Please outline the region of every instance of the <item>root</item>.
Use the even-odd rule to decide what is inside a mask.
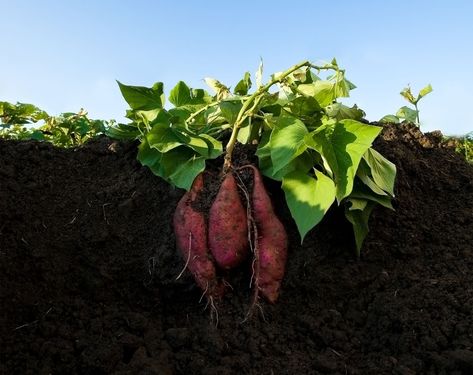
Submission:
[[[253,254],[253,260],[251,266],[252,270],[249,287],[253,287],[253,294],[251,303],[243,322],[247,321],[253,314],[254,308],[257,307],[261,312],[264,320],[264,316],[262,308],[258,301],[259,287],[259,258],[258,235],[258,231],[256,223],[253,217],[250,197],[249,193],[238,173],[236,173],[239,183],[238,185],[244,194],[246,199],[247,213],[248,237],[248,241],[250,245],[250,248]],[[250,166],[243,166],[237,169],[248,168],[254,168]]]
[[[219,318],[218,309],[217,309],[215,304],[214,299],[211,295],[208,299],[210,304],[210,320],[212,324],[213,322],[216,328],[218,326]]]
[[[201,303],[203,298],[205,297],[203,296],[207,296],[207,293],[209,289],[209,282],[207,282],[206,287],[201,296],[199,300],[199,303]],[[208,303],[208,300],[207,303],[205,307],[207,307]],[[208,297],[208,298],[212,298],[210,297],[212,296]]]
[[[191,256],[191,250],[192,246],[191,245],[192,238],[192,234],[193,233],[189,232],[188,253],[188,254],[186,262],[183,269],[182,270],[178,275],[176,278],[177,281],[183,274],[187,268],[189,264]]]
[[[205,295],[207,297],[207,301],[204,310],[206,310],[210,305],[210,322],[213,323],[215,322],[215,327],[217,327],[218,326],[219,318],[218,310],[213,296],[210,295],[210,296],[206,294],[208,290],[209,286],[208,282],[207,284],[207,288],[206,289],[202,295],[199,301],[199,303],[200,303]]]

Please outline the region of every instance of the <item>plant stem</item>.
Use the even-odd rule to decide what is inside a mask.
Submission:
[[[244,103],[238,114],[233,127],[230,139],[226,146],[226,151],[223,170],[224,174],[229,170],[231,166],[232,154],[236,143],[239,130],[241,126],[250,113],[254,110],[256,106],[248,110],[258,97],[262,98],[262,95],[266,92],[275,84],[280,82],[293,72],[305,66],[312,67],[309,61],[304,61],[295,65],[276,77],[274,77],[266,84],[258,88]]]
[[[203,107],[188,117],[185,121],[186,125],[190,124],[195,117],[196,117],[203,112],[212,107],[220,104],[220,101],[215,101],[217,102],[213,102]]]
[[[420,121],[419,112],[418,108],[417,103],[415,103],[416,115],[418,127],[420,128]]]

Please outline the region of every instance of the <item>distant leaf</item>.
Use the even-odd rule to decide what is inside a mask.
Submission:
[[[184,105],[190,103],[192,99],[191,96],[191,92],[188,86],[183,81],[179,81],[176,85],[171,91],[169,97],[169,101],[177,107],[183,106]]]
[[[431,85],[429,83],[428,85],[424,87],[424,88],[420,90],[417,100],[418,101],[423,97],[427,95],[428,94],[433,91],[433,89]]]
[[[402,96],[412,104],[415,104],[416,102],[416,100],[413,95],[409,86],[405,88],[400,92],[401,96]]]
[[[282,180],[282,187],[285,193],[286,201],[298,228],[302,242],[307,232],[320,222],[327,211],[335,200],[335,187],[333,181],[319,171],[315,171],[316,179],[300,171],[293,171],[285,176]]]
[[[400,118],[394,115],[387,115],[385,116],[378,121],[381,123],[396,123],[396,124],[400,122]]]
[[[165,100],[163,89],[163,82],[157,82],[150,88],[139,86],[131,86],[125,85],[117,81],[122,94],[124,98],[133,110],[152,110],[158,108],[163,108]]]
[[[402,118],[409,122],[415,123],[417,120],[418,111],[412,109],[406,106],[404,106],[400,108],[396,114],[397,117]]]
[[[272,132],[270,140],[271,159],[273,164],[274,173],[278,171],[287,165],[291,161],[299,155],[304,152],[307,147],[305,144],[305,136],[309,133],[303,122],[294,117],[286,116],[288,117],[280,117],[277,122],[275,127]]]
[[[234,89],[234,93],[238,95],[247,95],[249,90],[250,89],[252,84],[251,79],[251,74],[247,71],[244,75],[243,79],[238,82]]]

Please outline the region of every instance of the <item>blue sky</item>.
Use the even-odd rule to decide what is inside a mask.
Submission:
[[[214,77],[229,85],[235,85],[245,71],[255,72],[261,56],[264,62],[266,76],[306,59],[317,62],[335,57],[347,73],[347,77],[358,86],[346,104],[356,103],[365,110],[368,119],[374,121],[406,104],[398,92],[409,83],[415,92],[430,82],[435,90],[420,103],[422,127],[425,131],[440,129],[447,134],[463,134],[473,130],[473,96],[470,89],[473,85],[473,2],[465,0],[435,1],[306,1],[145,1],[141,0],[103,1],[0,1],[2,46],[0,62],[0,100],[30,102],[39,106],[51,114],[87,108],[91,117],[122,120],[127,106],[120,94],[115,79],[127,84],[150,86],[157,81],[163,81],[168,92],[179,79],[194,87],[205,87],[203,77]]]

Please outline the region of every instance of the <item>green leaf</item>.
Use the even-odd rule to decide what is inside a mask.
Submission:
[[[400,118],[394,115],[387,115],[383,117],[378,121],[381,123],[396,123],[396,124],[400,122]]]
[[[307,147],[305,143],[305,136],[309,133],[303,122],[296,118],[291,116],[287,116],[285,117],[280,117],[277,122],[275,127],[272,132],[270,140],[271,159],[273,164],[273,169],[275,173],[287,165],[291,161],[299,155],[304,152]]]
[[[165,100],[163,89],[163,82],[157,82],[150,88],[139,86],[131,86],[125,85],[117,81],[122,94],[124,98],[133,110],[150,110],[158,108],[163,108]]]
[[[251,80],[251,76],[249,72],[245,72],[243,79],[239,81],[234,89],[234,93],[238,95],[247,95],[249,90],[250,89],[252,84]]]
[[[140,121],[147,125],[152,126],[153,123],[169,123],[169,119],[170,117],[169,113],[165,110],[161,108],[157,108],[149,110],[133,110],[133,119],[136,121]]]
[[[354,178],[360,161],[363,155],[370,146],[381,130],[379,127],[364,124],[354,120],[347,119],[336,123],[327,123],[323,125],[310,134],[306,139],[307,146],[319,152],[330,168],[335,177],[335,182],[337,190],[337,197],[338,203],[352,192]]]
[[[251,125],[247,123],[247,124],[240,127],[237,137],[238,142],[242,143],[243,144],[247,144],[250,138],[251,132]]]
[[[211,136],[205,140],[202,136],[198,136],[187,134],[185,144],[199,154],[205,158],[211,157],[213,149],[213,145],[209,144]]]
[[[192,111],[183,106],[184,107],[176,107],[169,109],[168,113],[171,115],[170,121],[174,124],[184,124],[187,119],[191,115]]]
[[[352,225],[354,233],[357,251],[357,255],[359,258],[362,246],[362,245],[369,231],[368,223],[370,215],[376,203],[368,202],[363,210],[351,210],[348,208],[345,209],[345,215],[348,220]]]
[[[364,199],[352,198],[350,197],[346,200],[350,203],[348,208],[350,211],[357,210],[364,210],[368,203],[368,200]]]
[[[187,190],[191,190],[190,189],[194,180],[197,176],[199,174],[205,170],[205,157],[201,156],[193,156],[190,158],[178,168],[177,168],[175,172],[169,176],[170,181],[176,186]]]
[[[412,104],[416,104],[416,100],[413,95],[411,91],[410,87],[405,87],[400,93],[401,97],[402,96],[408,101]]]
[[[144,165],[150,167],[156,164],[160,159],[162,154],[157,150],[153,148],[151,148],[149,144],[146,139],[147,138],[144,138],[141,143],[138,147],[138,152],[137,159]]]
[[[282,180],[282,187],[285,193],[286,201],[298,228],[302,242],[307,232],[320,222],[327,211],[335,200],[335,187],[332,180],[319,171],[315,170],[316,178],[310,177],[306,173],[299,171],[294,171],[286,175]]]
[[[369,148],[362,157],[370,168],[372,176],[375,183],[383,190],[389,194],[394,198],[394,188],[396,173],[396,166],[377,151],[371,148]]]
[[[357,179],[355,179],[353,190],[347,199],[361,199],[371,201],[379,204],[389,209],[394,210],[392,203],[392,198],[388,195],[379,195],[375,193],[367,186],[363,183]]]
[[[361,159],[358,169],[356,174],[364,184],[370,188],[373,192],[379,195],[387,195],[387,193],[381,188],[380,188],[372,178],[371,173],[370,167],[368,165],[365,160]]]
[[[184,146],[181,146],[163,154],[159,162],[160,169],[159,173],[176,186],[184,189],[189,190],[196,176],[205,169],[205,157],[197,155],[190,149]]]
[[[300,96],[288,102],[285,108],[295,117],[310,116],[315,116],[317,112],[321,110],[319,103],[312,97],[308,97]]]
[[[215,159],[223,153],[223,147],[221,142],[211,136],[207,134],[200,134],[199,137],[204,140],[207,144],[208,148],[208,153],[207,157],[211,159]]]
[[[257,154],[259,161],[259,168],[264,175],[277,181],[281,181],[284,176],[289,173],[296,170],[305,173],[309,172],[315,163],[315,159],[313,155],[307,150],[292,160],[285,166],[279,170],[275,171],[271,158],[271,151],[269,142],[264,143],[263,144],[264,140],[262,140],[261,147],[257,150]]]
[[[431,85],[429,84],[422,89],[421,89],[418,95],[417,101],[421,100],[420,99],[428,94],[433,91],[433,89]]]
[[[402,118],[409,122],[415,123],[417,120],[418,111],[412,109],[406,106],[404,106],[400,108],[396,114],[397,117]]]
[[[297,86],[297,91],[306,96],[314,97],[322,108],[332,103],[337,97],[335,87],[336,83],[324,80],[319,80],[309,84],[301,84]]]
[[[335,119],[339,121],[345,119],[361,120],[365,116],[365,112],[358,108],[356,104],[352,107],[346,106],[340,103],[335,103],[325,107],[325,113],[330,117]]]
[[[161,153],[165,153],[169,151],[182,145],[183,141],[174,129],[168,126],[154,126],[151,130],[146,136],[149,146],[156,149]]]
[[[213,89],[216,93],[217,97],[218,100],[227,98],[230,94],[229,88],[225,85],[223,84],[219,81],[213,78],[207,77],[203,79],[209,87]]]
[[[233,125],[235,121],[242,106],[241,102],[229,101],[222,101],[219,105],[221,112],[222,116],[227,120],[229,124]]]
[[[189,103],[192,101],[190,88],[183,81],[179,81],[176,85],[171,91],[169,97],[169,101],[177,107],[179,107]]]
[[[191,91],[192,104],[198,105],[196,104],[208,104],[212,102],[212,96],[206,91],[202,89],[191,89]]]

